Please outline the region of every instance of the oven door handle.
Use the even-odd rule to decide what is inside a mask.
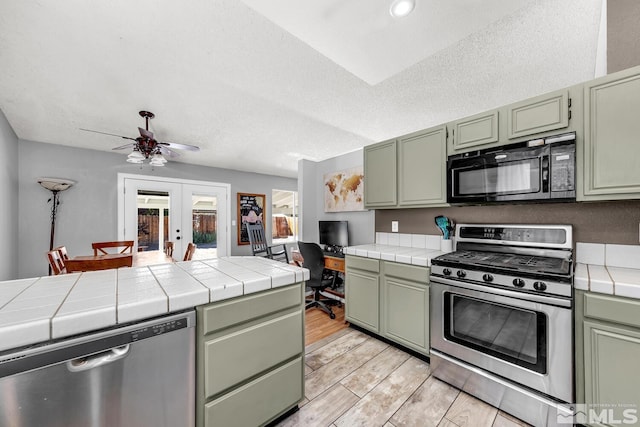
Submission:
[[[485,285],[478,285],[471,283],[452,280],[432,275],[430,278],[430,283],[437,283],[474,291],[489,293],[522,300],[544,304],[556,305],[557,306],[571,308],[572,304],[571,299],[565,299],[552,296],[545,296],[528,293],[526,293],[526,298],[523,298],[523,294],[521,293],[495,287],[489,287]]]

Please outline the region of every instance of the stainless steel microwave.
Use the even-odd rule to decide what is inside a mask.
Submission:
[[[464,153],[447,157],[447,202],[454,204],[517,201],[568,201],[575,200],[575,170],[576,136],[574,132],[498,147]]]

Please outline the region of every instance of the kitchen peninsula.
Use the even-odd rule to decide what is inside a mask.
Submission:
[[[303,396],[304,340],[303,282],[310,277],[307,269],[256,257],[227,257],[217,259],[80,273],[0,282],[0,393],[4,393],[5,380],[14,381],[3,371],[15,355],[24,355],[47,346],[59,346],[83,337],[126,328],[168,315],[192,312],[196,307],[195,350],[184,347],[184,354],[192,358],[191,366],[195,366],[195,384],[191,383],[195,401],[197,425],[226,425],[232,416],[254,426],[263,424],[296,406]],[[163,326],[150,334],[160,335],[175,325]],[[265,395],[262,390],[275,384],[278,392]],[[238,412],[236,406],[240,400],[244,406],[256,410]],[[145,330],[141,329],[130,333],[144,335]],[[14,407],[14,416],[23,409]],[[265,342],[276,343],[272,346],[265,346]],[[161,373],[168,367],[159,367]]]

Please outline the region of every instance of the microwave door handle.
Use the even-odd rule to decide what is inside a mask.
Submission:
[[[543,156],[542,159],[542,171],[541,169],[542,177],[542,192],[544,193],[548,193],[549,191],[549,156]]]

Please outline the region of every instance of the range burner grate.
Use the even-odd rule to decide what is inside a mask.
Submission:
[[[462,250],[443,255],[435,259],[436,263],[441,261],[453,264],[460,268],[472,268],[476,267],[481,268],[486,267],[494,269],[501,269],[513,272],[517,271],[533,273],[540,273],[558,275],[570,275],[571,264],[567,260],[559,258],[491,252]]]

